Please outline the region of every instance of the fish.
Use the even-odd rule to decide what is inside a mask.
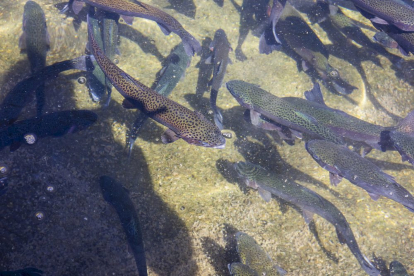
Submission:
[[[230,275],[235,276],[259,276],[256,271],[249,267],[249,266],[239,262],[235,262],[237,263],[232,263],[228,265],[228,267]]]
[[[218,29],[215,33],[214,38],[210,45],[210,49],[213,53],[208,59],[207,57],[206,63],[210,63],[214,65],[213,70],[213,76],[210,82],[211,90],[210,99],[210,103],[213,111],[215,124],[222,130],[223,128],[223,119],[222,115],[218,109],[216,103],[219,89],[222,85],[223,80],[227,69],[227,65],[232,62],[229,57],[229,52],[233,50],[227,38],[226,34],[223,29]]]
[[[399,262],[397,261],[392,261],[390,264],[390,276],[408,276],[408,273],[404,266]]]
[[[117,49],[118,41],[118,23],[119,15],[107,12],[101,10],[97,10],[94,15],[90,17],[89,25],[90,23],[94,32],[94,36],[99,46],[104,52],[107,57],[112,61],[114,61],[114,57]],[[105,107],[109,104],[111,97],[111,92],[112,86],[105,76],[105,75],[98,65],[94,62],[95,69],[91,72],[87,74],[88,78],[87,84],[92,100],[95,102],[100,102],[106,93],[108,95],[105,103]]]
[[[405,206],[409,211],[414,212],[414,198],[411,193],[395,181],[394,177],[389,175],[384,172],[377,166],[368,160],[353,152],[344,146],[335,144],[328,141],[316,140],[312,140],[305,143],[306,149],[315,161],[323,168],[329,172],[331,185],[337,186],[343,178],[347,179],[353,184],[367,191],[370,196],[373,200],[378,200],[381,195]]]
[[[159,73],[157,80],[154,84],[152,88],[161,95],[168,97],[181,79],[184,77],[186,68],[188,68],[191,62],[191,56],[186,55],[184,47],[182,43],[180,43],[174,48],[164,62],[163,67]],[[142,127],[148,118],[147,114],[140,112],[135,121],[133,125],[129,130],[127,142],[128,154],[130,157],[132,150],[133,146],[135,142]]]
[[[271,196],[274,195],[297,206],[302,210],[305,222],[309,224],[313,218],[313,214],[317,214],[328,221],[335,227],[338,238],[341,243],[346,243],[364,271],[369,275],[376,276],[381,274],[370,261],[361,252],[354,235],[346,219],[339,209],[332,204],[332,203],[313,191],[305,187],[294,182],[287,182],[281,178],[278,174],[268,171],[257,165],[246,162],[239,162],[234,165],[238,175],[244,179],[246,185],[254,189],[257,189],[262,198],[267,202],[271,201]]]
[[[275,29],[277,23],[279,19],[283,12],[287,0],[274,0],[268,19],[264,22],[264,26],[262,26],[263,30],[259,42],[259,52],[262,54],[269,54],[275,50],[279,50],[281,46],[281,42],[277,36]]]
[[[386,151],[386,147],[392,147],[396,149],[400,153],[403,162],[407,161],[414,166],[414,137],[402,132],[396,131],[383,131],[381,134],[381,142],[378,143],[381,145],[383,151]]]
[[[340,110],[331,108],[325,104],[319,83],[314,82],[312,89],[304,93],[307,100],[301,98],[293,97],[283,97],[282,99],[290,103],[298,111],[308,115],[315,119],[320,124],[329,128],[339,136],[343,137],[351,141],[362,142],[364,146],[363,156],[364,155],[370,152],[372,148],[379,150],[381,150],[381,146],[378,144],[381,140],[381,133],[388,129],[388,128],[361,120]]]
[[[378,32],[373,36],[373,40],[378,43],[385,47],[390,48],[394,48],[394,49],[398,48],[399,44],[393,39],[388,35],[385,32],[381,31],[382,32]]]
[[[401,0],[390,0],[386,1],[380,0],[351,0],[357,8],[368,14],[372,15],[370,19],[372,22],[383,25],[387,25],[391,24],[403,31],[410,32],[414,31],[414,7],[407,3]]]
[[[172,32],[178,35],[182,40],[187,55],[192,56],[201,50],[201,44],[187,31],[183,27],[176,19],[163,11],[140,1],[132,2],[124,0],[85,0],[81,1],[75,0],[72,4],[72,8],[76,15],[82,9],[84,2],[90,5],[109,12],[120,14],[126,23],[131,25],[134,17],[138,17],[155,21],[165,35],[169,35]]]
[[[342,138],[326,127],[320,124],[312,117],[296,110],[294,106],[282,99],[262,89],[256,85],[239,80],[233,80],[226,83],[227,88],[231,94],[234,96],[241,106],[250,110],[250,117],[253,124],[257,125],[261,114],[270,120],[294,130],[332,141],[336,143],[343,144]]]
[[[42,85],[46,81],[57,77],[61,72],[74,69],[84,71],[90,71],[94,69],[90,56],[82,56],[74,59],[58,62],[52,65],[44,67],[26,79],[19,82],[6,96],[0,106],[0,129],[15,122],[18,118],[22,110],[31,100],[37,88]]]
[[[337,69],[333,68],[328,62],[329,54],[325,46],[296,10],[288,3],[287,3],[281,16],[276,26],[276,34],[282,43],[283,47],[287,47],[293,50],[302,60],[302,70],[307,71],[311,68],[315,69],[319,76],[329,88],[337,93],[344,95],[351,94],[356,88],[342,79]]]
[[[235,235],[237,244],[237,251],[239,255],[241,262],[242,263],[248,266],[252,269],[259,275],[285,275],[287,272],[280,267],[274,264],[272,260],[268,255],[261,247],[252,237],[245,233],[241,232],[237,232]]]
[[[148,275],[143,238],[139,219],[134,205],[129,195],[129,191],[120,183],[108,176],[101,176],[99,180],[101,190],[105,200],[114,207],[118,215],[127,238],[130,247],[134,255],[139,276],[144,276]]]
[[[10,151],[15,151],[20,147],[22,143],[26,143],[31,144],[37,141],[38,139],[50,136],[56,137],[60,137],[66,134],[73,133],[86,129],[96,122],[97,116],[94,112],[86,110],[74,110],[72,111],[61,111],[47,114],[40,117],[31,118],[26,120],[18,121],[7,127],[0,129],[0,150],[4,149],[5,147],[10,146]],[[29,136],[35,141],[29,142],[27,141],[27,136]]]
[[[204,117],[200,112],[195,112],[161,95],[133,78],[117,66],[106,57],[95,41],[93,35],[93,31],[88,24],[88,31],[90,46],[92,52],[97,62],[105,74],[112,84],[125,99],[123,103],[124,107],[131,108],[138,108],[148,116],[168,128],[162,137],[163,143],[170,143],[182,138],[187,143],[199,146],[218,148],[224,148],[226,143],[225,139],[218,128]]]
[[[33,1],[27,1],[24,7],[23,22],[23,33],[19,40],[19,46],[21,50],[26,52],[28,57],[32,74],[44,68],[46,64],[46,55],[50,48],[50,38],[47,30],[45,14],[39,4]],[[36,111],[38,116],[41,116],[45,103],[44,86],[42,83],[36,90],[37,107]]]

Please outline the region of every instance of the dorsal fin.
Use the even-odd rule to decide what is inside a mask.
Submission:
[[[313,85],[314,85],[312,89],[304,92],[305,98],[309,101],[315,102],[322,105],[326,105],[324,101],[323,96],[321,91],[320,86],[318,82],[314,82]]]

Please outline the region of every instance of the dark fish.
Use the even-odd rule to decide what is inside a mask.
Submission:
[[[372,15],[371,21],[378,24],[385,25],[391,24],[395,26],[403,31],[414,31],[414,7],[410,5],[402,0],[352,0],[352,1],[356,7]]]
[[[329,54],[326,48],[318,37],[303,19],[299,13],[289,4],[286,4],[284,11],[276,26],[276,33],[285,48],[286,46],[292,49],[302,60],[302,67],[305,72],[311,68],[315,69],[319,76],[326,84],[334,89],[338,94],[349,94],[357,88],[349,84],[341,78],[339,72],[328,63]],[[296,26],[293,29],[292,26]]]
[[[16,121],[22,110],[31,100],[36,89],[40,86],[47,80],[55,78],[63,71],[74,69],[85,71],[89,71],[93,69],[90,57],[88,56],[82,56],[71,60],[67,60],[45,67],[28,78],[18,83],[7,95],[4,100],[0,105],[0,128],[8,125]]]
[[[248,266],[259,275],[283,275],[287,272],[280,267],[274,264],[272,260],[268,255],[254,239],[250,236],[245,233],[241,232],[236,232],[237,249],[240,259],[242,263]]]
[[[73,133],[87,128],[97,121],[97,114],[87,110],[75,110],[73,111],[63,111],[52,113],[38,117],[16,122],[10,126],[0,129],[0,150],[4,149],[6,146],[10,146],[11,151],[18,149],[23,142],[27,143],[26,135],[30,134],[35,140],[48,136],[59,137],[69,133]]]
[[[397,42],[384,32],[380,31],[382,32],[378,32],[373,36],[373,40],[378,43],[388,48],[398,48],[398,46],[399,46]]]
[[[273,5],[268,18],[264,24],[262,33],[260,37],[259,44],[259,52],[265,54],[269,54],[273,51],[279,49],[281,42],[277,36],[275,28],[278,21],[283,12],[284,7],[286,3],[286,0],[274,0]]]
[[[32,74],[44,68],[46,64],[46,54],[50,47],[50,41],[48,31],[47,32],[46,19],[43,10],[35,1],[27,1],[24,7],[23,22],[23,33],[20,38],[19,45],[21,49],[27,52]],[[44,89],[44,85],[42,84],[36,89],[37,109],[37,116],[41,116],[45,102]]]
[[[43,275],[43,271],[33,267],[28,267],[26,268],[14,271],[0,271],[0,276],[39,276]]]
[[[387,174],[374,164],[356,153],[351,151],[344,146],[338,145],[327,141],[317,140],[313,140],[306,143],[306,148],[309,153],[321,167],[329,171],[331,184],[338,185],[342,178],[345,178],[355,185],[360,187],[367,191],[370,196],[373,200],[377,200],[381,196],[387,197],[403,205],[412,212],[414,212],[414,198],[411,193],[395,181],[394,177]]]
[[[320,124],[328,127],[339,136],[346,138],[352,141],[362,142],[366,144],[363,156],[373,148],[380,150],[381,148],[379,144],[382,131],[387,130],[384,127],[366,122],[350,115],[340,110],[331,108],[325,104],[319,84],[315,82],[312,90],[304,92],[307,100],[295,97],[285,97],[281,99],[289,102],[298,111],[308,115],[315,119]]]
[[[245,181],[247,186],[257,189],[262,198],[268,202],[270,201],[272,195],[279,197],[301,208],[306,222],[309,223],[313,220],[313,214],[317,214],[325,219],[335,227],[338,238],[341,243],[346,243],[349,248],[367,274],[374,276],[381,274],[361,252],[350,227],[344,215],[330,202],[318,194],[311,190],[294,182],[287,182],[280,177],[280,175],[268,171],[259,166],[249,163],[240,162],[235,164],[235,168],[238,173]]]
[[[220,128],[218,129],[223,129],[223,119],[222,115],[218,109],[216,104],[218,93],[218,91],[222,85],[223,80],[226,72],[227,66],[231,62],[229,57],[229,53],[232,49],[230,44],[225,33],[223,29],[218,29],[215,34],[214,38],[210,45],[210,50],[214,52],[212,54],[206,61],[206,63],[211,63],[214,65],[213,72],[213,76],[210,82],[211,87],[210,102],[213,111],[215,124]]]
[[[127,24],[132,24],[133,17],[139,17],[155,21],[159,26],[165,35],[168,35],[172,32],[176,33],[182,40],[187,55],[192,56],[201,50],[201,44],[188,32],[187,32],[177,20],[168,14],[154,7],[138,1],[134,3],[123,0],[87,0],[79,1],[75,0],[72,5],[73,10],[77,14],[82,7],[84,2],[91,5],[106,11],[119,14],[120,14]]]
[[[408,276],[408,273],[404,266],[399,262],[397,261],[392,261],[390,264],[390,276]]]
[[[383,147],[383,151],[385,151],[387,147],[392,147],[396,149],[400,154],[402,158],[402,161],[409,161],[414,167],[414,137],[402,132],[396,131],[383,131],[381,134],[381,141],[379,144]]]
[[[118,23],[119,15],[99,10],[92,16],[90,16],[89,24],[91,24],[94,31],[94,36],[99,46],[104,52],[107,57],[113,62],[118,43]],[[112,86],[109,80],[105,76],[105,75],[98,65],[94,61],[94,70],[88,74],[88,80],[87,84],[92,100],[96,102],[101,101],[104,95],[108,93],[108,96],[105,105],[109,104]]]
[[[394,40],[398,43],[397,50],[398,48],[402,55],[408,56],[411,52],[411,54],[414,54],[414,32],[408,32],[390,31],[386,31],[387,34]],[[385,30],[387,29],[382,29]]]
[[[170,54],[165,61],[155,84],[152,88],[161,95],[168,97],[172,91],[185,74],[185,69],[190,65],[191,61],[191,57],[186,54],[182,43],[180,43],[172,50]],[[129,157],[131,154],[132,148],[138,136],[139,132],[146,121],[148,117],[144,112],[140,112],[129,132],[127,143],[128,153]]]
[[[310,116],[303,113],[295,109],[295,107],[288,102],[264,90],[253,84],[238,80],[226,82],[227,88],[240,104],[251,111],[250,117],[254,125],[257,125],[261,114],[270,120],[294,130],[306,133],[341,144],[343,143],[342,138],[325,126],[318,124],[316,120]]]
[[[181,138],[188,143],[206,147],[224,148],[225,144],[225,139],[218,128],[206,119],[201,113],[192,111],[185,107],[161,95],[139,82],[123,71],[108,59],[96,43],[93,37],[93,32],[90,27],[88,28],[90,47],[94,55],[97,62],[115,88],[125,97],[124,106],[130,108],[138,108],[148,116],[167,127],[169,127],[162,137],[163,143],[169,143]]]
[[[103,196],[106,201],[113,206],[116,211],[117,212],[128,241],[134,255],[138,271],[138,276],[144,276],[148,275],[146,262],[145,251],[141,228],[139,219],[134,205],[129,195],[129,191],[109,176],[102,176],[99,181]]]
[[[242,263],[236,262],[238,263],[232,263],[228,265],[228,270],[229,268],[230,275],[235,276],[259,276],[256,271],[249,267],[249,266]]]

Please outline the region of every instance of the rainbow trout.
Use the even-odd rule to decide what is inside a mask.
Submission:
[[[397,261],[392,261],[390,264],[390,276],[408,276],[408,273],[404,266],[399,262]]]
[[[330,179],[332,185],[338,185],[344,177],[353,184],[362,188],[367,191],[370,196],[373,200],[377,200],[381,195],[403,205],[412,212],[414,212],[414,198],[411,193],[395,181],[394,177],[387,174],[374,164],[356,153],[351,151],[344,146],[338,145],[327,141],[317,140],[313,140],[307,142],[305,147],[314,160],[323,168],[329,171]]]
[[[281,16],[276,26],[276,33],[283,46],[287,46],[293,50],[302,60],[302,67],[304,71],[306,71],[313,67],[321,79],[330,87],[340,94],[350,94],[357,88],[349,84],[341,78],[339,72],[328,63],[329,54],[325,46],[296,10],[288,3],[287,3]],[[293,29],[292,26],[296,26]]]
[[[10,146],[10,151],[13,151],[19,148],[22,143],[27,143],[31,144],[37,141],[37,139],[49,136],[59,137],[69,133],[73,133],[87,128],[97,121],[97,116],[95,113],[87,110],[74,110],[72,111],[62,111],[48,114],[43,116],[20,121],[16,122],[10,126],[0,129],[0,150],[4,149],[6,146]],[[26,135],[32,136],[33,140],[32,142],[28,142]]]
[[[268,255],[254,239],[250,236],[242,232],[236,233],[237,249],[240,259],[242,263],[248,266],[259,275],[285,275],[287,272],[280,267],[274,264],[272,260]]]
[[[27,53],[31,69],[31,73],[34,74],[46,66],[46,55],[50,48],[50,40],[46,24],[46,19],[42,8],[35,1],[27,1],[24,7],[23,22],[23,33],[20,38],[19,43],[20,48]],[[41,116],[45,102],[44,88],[44,84],[41,84],[36,90],[37,116]]]
[[[94,68],[91,60],[89,56],[82,56],[74,59],[62,61],[49,66],[47,66],[35,73],[27,79],[21,81],[8,93],[3,101],[0,105],[0,128],[8,125],[17,120],[22,110],[31,100],[37,88],[44,84],[47,80],[55,78],[63,71],[74,69],[84,71],[90,71]]]
[[[400,154],[403,162],[406,161],[410,162],[414,167],[414,137],[409,135],[409,134],[398,131],[383,131],[381,134],[381,140],[380,144],[383,151],[386,151],[386,147],[392,147],[396,149]]]
[[[281,179],[280,175],[270,172],[259,166],[250,163],[240,162],[235,164],[235,168],[238,174],[244,179],[247,186],[257,190],[263,199],[268,202],[271,200],[271,196],[274,195],[297,206],[302,209],[305,220],[309,224],[313,218],[313,214],[317,214],[335,226],[338,238],[341,243],[346,243],[350,250],[356,258],[361,266],[368,275],[377,276],[381,274],[366,257],[362,254],[356,241],[353,233],[344,215],[330,202],[313,191],[294,182],[286,182]]]
[[[144,244],[139,219],[133,203],[129,195],[129,191],[109,176],[101,176],[99,181],[102,193],[105,200],[114,207],[118,215],[130,246],[134,255],[139,276],[144,276],[148,275],[146,261]]]
[[[256,271],[249,267],[249,266],[242,263],[236,262],[237,263],[232,263],[228,265],[228,270],[229,268],[230,275],[235,276],[259,276]]]
[[[298,111],[308,115],[315,119],[320,124],[329,128],[339,136],[346,138],[352,141],[363,142],[365,145],[363,156],[373,148],[380,150],[381,148],[379,144],[382,130],[383,131],[387,129],[381,126],[369,123],[352,116],[340,110],[331,108],[325,104],[319,84],[315,82],[313,89],[304,93],[307,100],[295,97],[284,97],[282,99],[290,103]]]
[[[132,24],[133,17],[139,17],[155,21],[166,36],[172,32],[177,34],[182,40],[187,55],[192,56],[201,50],[201,44],[187,31],[183,27],[176,19],[163,11],[154,7],[138,1],[134,3],[124,0],[85,0],[81,1],[75,0],[72,5],[73,11],[77,14],[82,9],[84,2],[90,5],[109,12],[120,14],[127,24]]]
[[[297,131],[303,132],[315,136],[332,141],[336,143],[343,144],[342,138],[337,135],[324,125],[320,124],[313,118],[295,109],[295,107],[288,102],[264,90],[253,84],[238,80],[233,80],[226,83],[227,88],[240,104],[242,106],[250,110],[250,117],[254,125],[257,125],[261,115],[277,123]]]
[[[152,88],[161,95],[168,97],[171,93],[180,80],[185,74],[185,71],[191,63],[191,57],[186,54],[182,43],[180,43],[172,50],[170,54],[163,63],[163,67],[158,75],[157,80],[155,84]],[[133,146],[143,125],[144,125],[148,118],[147,114],[140,112],[136,119],[128,134],[127,146],[128,150],[128,156],[130,156],[132,151]]]
[[[151,118],[169,128],[162,136],[162,141],[165,143],[173,142],[181,138],[190,144],[207,147],[220,148],[225,148],[225,139],[218,128],[205,118],[201,113],[192,111],[185,107],[161,95],[133,78],[117,66],[107,58],[97,44],[93,36],[93,31],[88,23],[88,29],[90,48],[94,55],[97,62],[114,87],[125,97],[124,106],[126,107],[139,109]]]
[[[222,115],[218,109],[216,104],[218,93],[223,81],[226,72],[227,66],[231,61],[229,57],[229,53],[232,48],[223,29],[218,29],[215,33],[214,38],[210,45],[210,50],[214,52],[212,54],[208,59],[207,57],[206,63],[211,63],[214,65],[213,72],[213,76],[210,82],[211,87],[210,98],[210,103],[213,111],[215,124],[220,128],[218,129],[223,129],[223,119]]]
[[[391,24],[403,31],[411,32],[414,31],[414,7],[407,3],[402,0],[351,0],[357,8],[368,14],[372,15],[370,19],[373,22],[378,24],[385,25]]]

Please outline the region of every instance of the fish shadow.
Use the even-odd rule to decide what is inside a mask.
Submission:
[[[179,13],[191,18],[194,19],[196,14],[196,7],[193,0],[169,0],[170,6],[165,7],[165,9],[173,9]]]

